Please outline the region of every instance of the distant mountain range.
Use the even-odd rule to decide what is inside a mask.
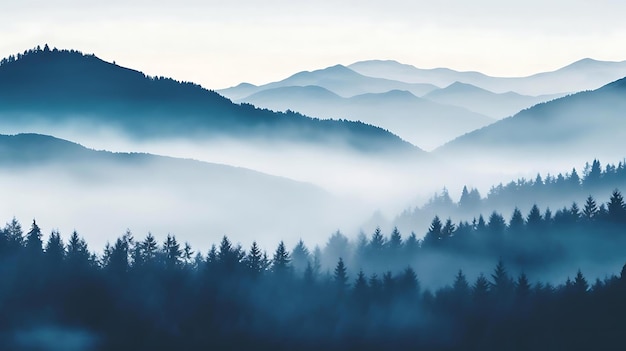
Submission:
[[[566,94],[559,94],[535,96],[531,96],[521,95],[514,92],[500,93],[496,93],[465,83],[456,82],[442,89],[435,90],[423,96],[423,98],[442,104],[462,107],[468,110],[476,112],[495,119],[500,119],[511,116],[524,109],[540,103],[555,99]]]
[[[519,94],[532,96],[571,93],[580,91],[596,89],[608,83],[626,76],[626,61],[617,62],[601,61],[586,58],[554,71],[535,74],[527,77],[492,77],[479,72],[460,72],[445,68],[427,69],[421,69],[394,61],[375,60],[358,62],[347,66],[351,69],[366,76],[389,79],[410,83],[421,83],[432,84],[442,87],[458,82],[469,84],[497,93],[515,92]]]
[[[27,212],[41,223],[55,224],[70,223],[89,237],[109,237],[116,232],[103,232],[102,227],[107,229],[118,228],[118,235],[126,228],[145,228],[161,234],[172,232],[187,238],[194,236],[199,243],[214,242],[225,234],[236,234],[238,239],[268,237],[277,233],[297,233],[311,235],[333,231],[340,222],[333,213],[337,213],[338,201],[326,192],[312,185],[241,168],[190,160],[135,153],[115,153],[91,150],[74,143],[49,136],[36,134],[0,135],[0,178],[4,186],[3,203],[0,207],[2,214]],[[58,210],[57,203],[61,197],[69,201],[62,201],[63,211]],[[311,230],[301,227],[303,220],[307,223]]]
[[[494,122],[494,119],[485,116],[456,106],[444,105],[425,99],[417,97],[407,91],[394,90],[383,93],[371,93],[345,98],[319,86],[288,86],[261,91],[236,102],[246,102],[258,106],[278,111],[293,110],[312,116],[322,118],[343,118],[351,120],[357,120],[382,127],[398,135],[405,140],[427,150],[432,149],[458,136]]]
[[[468,162],[478,159],[498,158],[512,161],[531,160],[535,161],[573,159],[585,161],[596,158],[611,160],[622,158],[626,147],[626,77],[592,91],[582,92],[537,105],[508,118],[462,136],[435,150],[435,154],[442,156],[463,158]]]
[[[342,97],[351,97],[357,95],[368,93],[382,93],[394,90],[405,90],[410,92],[417,96],[421,96],[439,87],[432,84],[416,83],[408,83],[399,81],[380,78],[374,78],[362,75],[342,65],[336,65],[324,69],[316,70],[311,72],[305,71],[297,73],[283,80],[259,86],[255,86],[248,83],[243,83],[235,87],[219,90],[217,92],[233,100],[240,100],[255,93],[265,90],[284,87],[297,86],[318,86],[326,89]]]
[[[278,111],[290,110],[324,119],[333,118],[344,118],[380,126],[422,148],[432,149],[458,136],[491,123],[491,119],[500,119],[511,116],[524,109],[575,92],[596,88],[626,75],[626,62],[607,62],[584,59],[555,71],[536,74],[528,77],[512,78],[493,77],[477,72],[460,72],[445,68],[422,69],[392,61],[363,61],[346,66],[338,65],[319,70],[300,72],[280,81],[258,86],[246,83],[217,92],[239,103],[244,102]],[[406,96],[398,101],[398,91],[410,92],[414,97]]]
[[[381,128],[356,122],[314,119],[295,113],[279,113],[258,109],[252,106],[235,104],[218,94],[191,83],[182,83],[166,78],[148,77],[142,73],[103,61],[93,55],[85,55],[76,51],[46,49],[40,50],[30,50],[17,58],[5,59],[0,66],[0,112],[3,125],[20,124],[78,124],[93,128],[105,127],[118,129],[122,132],[137,138],[234,138],[243,140],[254,139],[327,146],[337,142],[359,151],[372,152],[385,151],[419,153],[420,150]]]

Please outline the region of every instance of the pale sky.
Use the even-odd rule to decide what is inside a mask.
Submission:
[[[259,84],[282,79],[296,72],[370,59],[392,59],[422,68],[447,67],[459,70],[474,70],[497,76],[521,76],[555,69],[585,57],[615,61],[626,60],[626,0],[514,0],[449,0],[427,1],[412,0],[360,1],[241,0],[237,1],[189,0],[168,1],[154,0],[129,1],[125,0],[96,1],[88,0],[1,0],[0,13],[0,56],[4,57],[46,43],[53,47],[79,50],[152,75],[160,75],[197,83],[211,89],[225,88],[244,81]]]

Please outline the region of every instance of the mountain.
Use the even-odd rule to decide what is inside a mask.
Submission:
[[[576,164],[597,158],[609,161],[623,159],[626,143],[626,77],[593,91],[586,91],[537,105],[508,118],[462,136],[435,150],[435,154],[459,158],[469,163],[492,158],[514,162],[525,160],[540,162],[566,162]]]
[[[256,139],[327,146],[334,143],[340,143],[360,151],[385,151],[419,153],[417,149],[394,135],[382,129],[360,123],[344,121],[318,120],[294,113],[276,113],[246,105],[238,105],[214,92],[191,83],[183,83],[160,77],[149,77],[140,72],[103,61],[93,55],[85,55],[77,51],[51,50],[47,46],[42,50],[30,50],[23,54],[3,60],[0,66],[0,110],[3,125],[45,124],[54,125],[64,124],[85,126],[85,129],[113,128],[139,139],[188,138],[233,138],[243,140],[252,140]]]
[[[439,87],[432,84],[413,83],[409,83],[386,79],[368,77],[358,73],[345,66],[340,65],[336,65],[328,68],[312,71],[306,71],[297,73],[283,80],[255,87],[245,83],[238,86],[216,91],[219,93],[234,100],[240,100],[249,95],[252,90],[255,93],[265,90],[283,87],[296,86],[319,86],[335,93],[343,97],[350,97],[366,93],[382,93],[394,90],[405,90],[410,92],[417,96],[421,96]]]
[[[323,118],[343,118],[351,120],[357,120],[382,127],[388,130],[413,144],[425,149],[432,149],[460,135],[494,122],[491,118],[457,107],[439,104],[416,96],[407,91],[394,90],[383,93],[370,93],[344,98],[324,88],[316,86],[292,86],[264,90],[238,101],[250,103],[256,106],[282,111],[289,109],[308,115]]]
[[[145,154],[96,151],[68,141],[40,134],[20,134],[16,135],[0,135],[0,179],[4,187],[0,213],[36,218],[39,223],[60,225],[67,235],[75,228],[87,237],[103,245],[106,239],[121,234],[127,227],[136,230],[136,235],[144,236],[149,230],[159,236],[171,232],[186,240],[193,239],[206,249],[209,242],[216,242],[223,234],[233,235],[242,241],[252,237],[270,239],[282,236],[305,235],[311,237],[335,230],[342,220],[338,218],[340,202],[326,192],[312,185],[237,167]]]
[[[422,83],[446,86],[458,82],[469,84],[497,93],[515,92],[519,94],[532,96],[567,93],[596,89],[610,82],[626,76],[626,61],[617,62],[605,61],[599,61],[587,58],[578,61],[557,70],[549,72],[544,72],[525,77],[493,77],[477,72],[460,72],[444,68],[428,69],[421,69],[394,61],[387,61],[375,60],[358,62],[347,66],[357,72],[367,76],[396,80],[411,83]]]
[[[461,72],[445,68],[423,69],[417,68],[411,65],[405,64],[392,60],[368,60],[366,61],[361,61],[348,65],[350,69],[366,76],[389,79],[405,82],[415,83],[432,84],[440,87],[444,87],[456,82],[471,82],[490,78],[479,72]]]
[[[531,96],[522,95],[513,92],[501,93],[497,94],[481,88],[465,83],[456,82],[446,87],[433,91],[423,96],[426,99],[443,104],[458,106],[490,117],[496,119],[500,119],[511,116],[520,111],[542,102],[548,101],[563,96],[560,94],[551,95]]]

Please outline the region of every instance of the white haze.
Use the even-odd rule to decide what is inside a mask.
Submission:
[[[74,228],[87,238],[92,249],[101,250],[106,240],[111,242],[129,228],[137,238],[142,238],[150,231],[161,240],[169,233],[175,234],[181,242],[187,241],[204,252],[225,235],[247,248],[253,240],[258,240],[263,247],[271,251],[279,240],[284,240],[291,248],[300,237],[311,247],[324,244],[332,232],[339,230],[353,238],[361,230],[369,231],[374,226],[385,226],[405,209],[424,204],[433,194],[447,187],[453,199],[457,200],[463,185],[478,188],[484,197],[492,185],[522,177],[533,178],[538,174],[565,172],[576,166],[581,175],[584,162],[592,160],[586,155],[576,151],[529,158],[492,157],[494,152],[458,154],[453,157],[424,155],[421,159],[367,156],[336,146],[322,148],[300,143],[261,142],[252,140],[148,139],[139,140],[125,135],[115,130],[81,125],[33,125],[29,126],[2,126],[2,134],[25,132],[42,133],[77,142],[89,148],[123,152],[142,152],[192,159],[241,167],[314,185],[329,196],[314,204],[290,202],[270,204],[258,194],[244,194],[244,190],[212,196],[201,191],[204,183],[200,180],[186,184],[135,180],[98,183],[96,176],[91,184],[79,182],[81,175],[70,176],[54,169],[40,169],[29,174],[4,172],[0,175],[3,187],[0,221],[16,216],[26,228],[35,217],[47,233],[57,227],[66,239]],[[604,162],[616,162],[621,158],[596,156]],[[419,237],[426,232],[425,228],[412,228]],[[160,169],[165,175],[175,170]]]

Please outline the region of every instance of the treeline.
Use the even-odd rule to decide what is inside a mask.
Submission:
[[[12,219],[0,232],[0,345],[2,349],[37,349],[47,345],[72,345],[81,349],[126,350],[217,349],[384,350],[390,349],[443,350],[487,350],[622,349],[626,311],[626,267],[619,276],[608,276],[590,283],[577,266],[584,261],[571,252],[583,254],[591,260],[610,257],[625,263],[624,228],[626,224],[626,207],[619,191],[614,191],[608,204],[598,206],[591,197],[581,210],[574,207],[556,211],[553,215],[534,208],[526,217],[516,210],[508,223],[496,212],[487,221],[456,224],[436,218],[422,241],[412,234],[405,240],[396,229],[387,238],[377,229],[368,240],[363,234],[354,244],[340,233],[335,233],[324,248],[311,253],[301,240],[291,251],[281,242],[271,254],[264,253],[255,242],[247,251],[225,237],[205,255],[195,252],[189,244],[181,244],[171,235],[161,244],[150,234],[138,241],[129,231],[105,248],[102,255],[93,254],[75,231],[65,243],[58,232],[52,232],[45,241],[35,220],[25,234],[18,220]],[[519,271],[519,267],[540,266],[542,270],[549,270],[555,255],[566,262],[573,277],[555,283],[529,279],[531,269]],[[492,259],[493,273],[471,277],[458,268],[455,275],[441,273],[436,257],[454,261],[463,269],[476,258]],[[436,289],[422,282],[418,267],[443,276],[447,283]],[[324,268],[321,261],[339,255],[331,269]]]
[[[396,226],[403,229],[425,227],[430,220],[436,215],[443,217],[470,218],[498,209],[502,211],[510,211],[516,207],[529,209],[533,204],[539,203],[550,206],[563,206],[564,200],[575,201],[580,201],[589,195],[599,195],[617,188],[623,188],[626,184],[626,160],[620,161],[617,165],[609,163],[603,166],[599,160],[595,159],[591,163],[586,162],[581,176],[575,168],[568,172],[560,173],[556,176],[549,174],[543,176],[539,174],[533,179],[520,178],[505,184],[501,183],[492,187],[484,198],[478,189],[464,186],[458,201],[454,201],[445,187],[441,192],[436,194],[423,206],[405,210],[393,221]]]

